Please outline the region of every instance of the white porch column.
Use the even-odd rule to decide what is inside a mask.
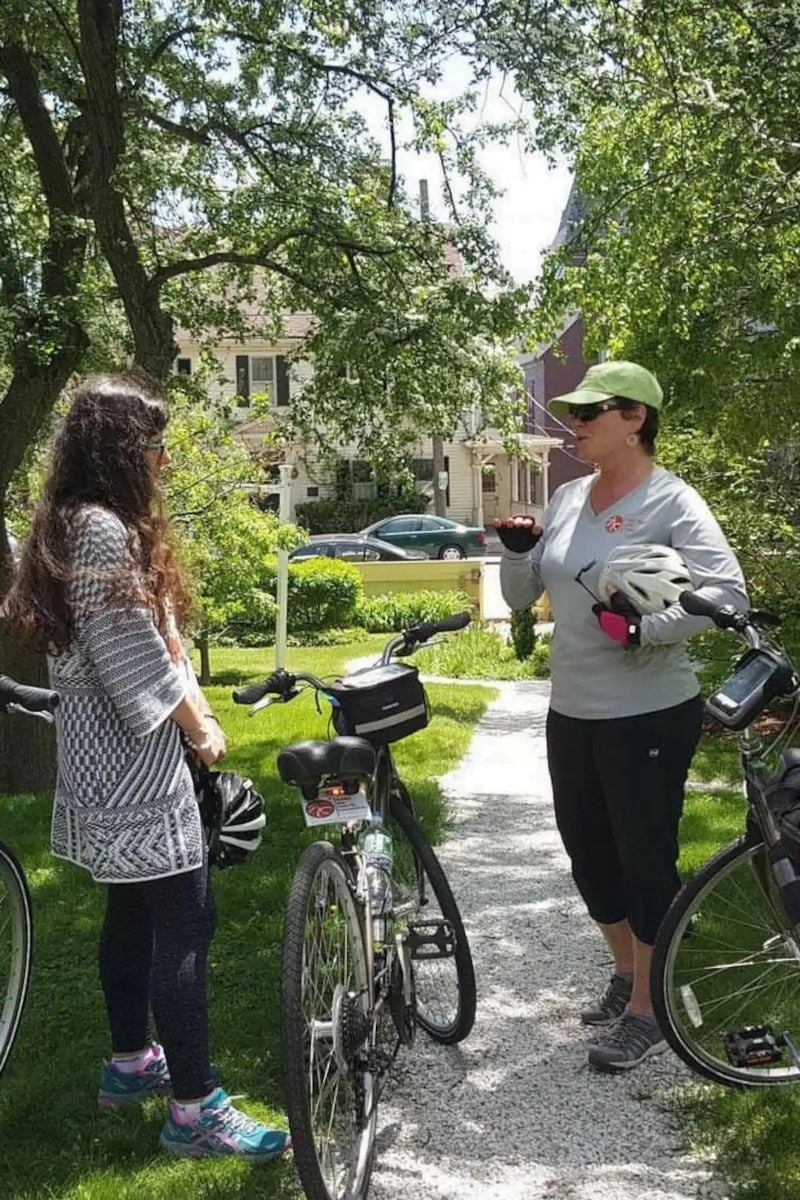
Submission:
[[[481,461],[475,450],[472,450],[472,476],[473,498],[473,518],[475,525],[482,528],[485,524],[483,504],[483,480],[481,468]]]
[[[549,502],[549,447],[543,449],[542,470],[542,480],[543,508],[546,508]]]

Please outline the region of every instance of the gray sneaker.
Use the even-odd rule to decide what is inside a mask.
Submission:
[[[654,1018],[624,1013],[603,1040],[589,1050],[588,1059],[590,1065],[598,1070],[612,1072],[634,1068],[648,1057],[659,1053],[666,1049],[666,1043]]]
[[[617,973],[613,974],[603,995],[595,1006],[581,1012],[580,1019],[583,1024],[595,1026],[606,1026],[617,1020],[622,1014],[631,998],[632,990],[632,980],[622,977]]]

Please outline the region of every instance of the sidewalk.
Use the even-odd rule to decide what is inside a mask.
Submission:
[[[473,1034],[460,1047],[436,1047],[421,1033],[414,1050],[400,1054],[397,1083],[390,1084],[379,1111],[379,1146],[371,1200],[632,1200],[683,1200],[727,1196],[724,1186],[712,1177],[707,1166],[683,1153],[678,1125],[665,1105],[671,1090],[689,1074],[669,1052],[624,1077],[598,1075],[586,1067],[587,1031],[580,1026],[576,1011],[607,981],[608,965],[600,939],[577,898],[553,819],[543,740],[549,683],[498,683],[499,698],[490,705],[459,768],[443,779],[455,821],[450,838],[438,849],[462,911],[472,946],[478,986],[478,1016]]]

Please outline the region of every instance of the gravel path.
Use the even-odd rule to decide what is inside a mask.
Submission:
[[[415,1049],[400,1056],[397,1077],[380,1107],[378,1160],[371,1190],[372,1200],[675,1200],[727,1196],[706,1165],[684,1154],[677,1125],[667,1107],[669,1093],[688,1075],[669,1051],[623,1077],[594,1074],[586,1065],[587,1038],[575,1012],[605,984],[609,967],[601,942],[576,895],[554,823],[543,745],[548,683],[499,684],[500,698],[491,704],[460,767],[443,779],[455,820],[450,837],[440,849],[471,938],[478,985],[478,1016],[472,1036],[460,1047],[437,1047],[421,1034]]]

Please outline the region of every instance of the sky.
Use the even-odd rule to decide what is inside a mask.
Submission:
[[[537,275],[542,255],[554,239],[569,192],[572,176],[564,162],[551,169],[543,155],[530,153],[520,144],[488,146],[481,154],[481,164],[503,194],[495,203],[493,235],[499,244],[504,265],[518,283],[526,283]],[[418,196],[420,179],[428,180],[431,215],[442,219],[446,217],[440,164],[434,155],[422,156],[401,150],[398,155],[398,165],[409,195]],[[494,77],[489,81],[477,116],[489,121],[511,119],[525,110],[510,81]],[[373,135],[385,146],[388,158],[389,143],[384,106],[378,98],[370,97],[357,104]],[[463,69],[457,61],[451,64],[437,93],[441,97],[461,91],[466,81]],[[398,140],[402,140],[402,126]]]

